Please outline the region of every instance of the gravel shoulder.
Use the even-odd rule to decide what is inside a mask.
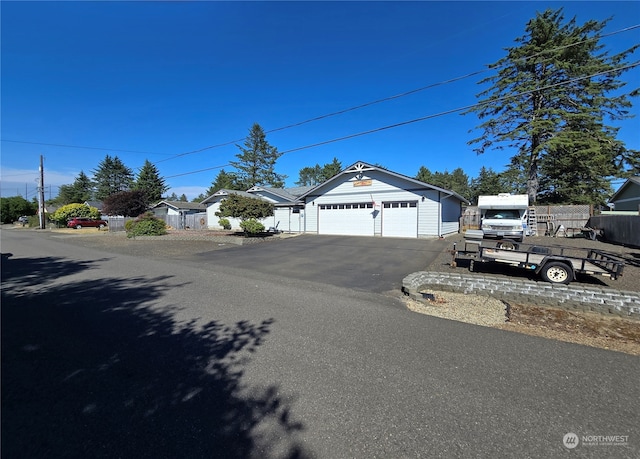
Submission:
[[[429,300],[422,302],[406,299],[407,307],[415,312],[536,336],[637,355],[640,355],[640,321],[603,316],[599,314],[565,310],[560,308],[544,307],[532,304],[506,303],[497,299],[430,290],[423,290]],[[592,286],[597,285],[623,291],[640,292],[640,249],[621,246],[580,238],[563,238],[533,237],[526,240],[529,244],[577,249],[598,249],[625,262],[623,276],[615,280],[602,277],[583,276],[578,282]],[[455,242],[460,249],[464,244],[462,235],[455,235],[447,238],[450,245],[424,270],[436,272],[468,271],[462,262],[455,268],[451,267],[452,256],[450,252]],[[523,270],[498,267],[483,270],[483,274],[506,277],[536,278]]]

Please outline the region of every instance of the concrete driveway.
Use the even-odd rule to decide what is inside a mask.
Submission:
[[[413,272],[423,270],[449,245],[446,240],[430,239],[375,238],[367,237],[301,235],[295,237],[201,253],[194,256],[194,260],[220,266],[245,269],[281,276],[285,282],[289,280],[301,280],[324,283],[342,287],[379,293],[400,289],[402,280],[407,275]]]

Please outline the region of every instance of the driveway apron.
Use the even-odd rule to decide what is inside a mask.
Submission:
[[[295,237],[201,253],[193,257],[198,261],[216,265],[257,271],[262,273],[282,276],[286,280],[302,280],[329,284],[337,286],[379,293],[401,288],[403,278],[410,273],[422,270],[434,260],[448,244],[446,240],[435,239],[372,238],[368,237],[302,235]]]

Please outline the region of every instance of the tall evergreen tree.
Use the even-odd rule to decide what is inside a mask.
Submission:
[[[223,169],[221,169],[209,188],[203,193],[193,199],[193,202],[200,202],[208,197],[212,195],[221,189],[238,190],[234,174],[228,173]]]
[[[331,163],[327,163],[322,166],[318,164],[302,168],[299,172],[299,179],[295,184],[299,186],[314,186],[324,182],[341,172],[342,168],[342,164],[338,159],[334,157]]]
[[[416,176],[416,179],[423,182],[424,183],[431,184],[432,178],[433,180],[433,175],[429,169],[424,166],[421,166]]]
[[[471,180],[470,188],[471,192],[469,198],[472,203],[477,203],[478,196],[483,195],[496,195],[503,192],[507,192],[509,191],[504,189],[500,174],[496,173],[492,168],[485,168],[483,165],[480,170],[478,177]]]
[[[99,200],[103,200],[107,197],[113,194],[124,191],[129,191],[133,187],[134,181],[134,175],[132,170],[126,166],[117,156],[113,157],[107,154],[104,160],[100,162],[96,170],[93,171],[94,177],[93,177],[96,187],[95,198]]]
[[[464,197],[468,197],[471,193],[470,188],[470,181],[466,173],[460,168],[456,168],[451,174],[447,171],[443,172],[438,172],[432,173],[428,168],[421,166],[416,177],[416,179],[428,184],[456,192],[457,193]]]
[[[605,118],[615,121],[628,117],[629,95],[619,91],[625,84],[619,77],[630,68],[624,61],[638,46],[611,56],[602,50],[603,46],[599,42],[607,21],[600,22],[591,20],[582,25],[577,24],[575,18],[565,23],[561,9],[539,13],[526,25],[525,35],[515,40],[518,46],[507,48],[507,55],[490,66],[497,73],[479,82],[492,85],[479,94],[480,103],[467,113],[476,113],[482,122],[479,127],[483,132],[481,136],[472,140],[469,144],[477,144],[476,153],[483,153],[489,149],[513,149],[520,165],[527,171],[527,192],[534,203],[540,190],[539,175],[541,165],[547,155],[563,155],[569,153],[580,156],[581,149],[596,149],[612,163],[622,166],[630,161],[633,153],[626,150],[615,138],[618,129],[604,125]],[[586,124],[597,130],[584,137],[587,144],[572,144],[573,133]],[[592,177],[602,173],[590,167],[588,175]]]
[[[236,170],[235,176],[237,189],[246,190],[256,185],[271,186],[269,187],[281,188],[284,184],[286,176],[275,173],[275,164],[280,155],[275,147],[271,146],[266,140],[266,136],[262,128],[259,124],[255,123],[249,131],[244,143],[244,147],[238,145],[240,152],[235,156],[239,159],[230,163]]]
[[[168,189],[168,187],[163,179],[160,175],[159,171],[156,166],[146,159],[145,162],[138,175],[134,188],[136,190],[142,191],[144,193],[146,204],[154,204],[161,200],[163,195]]]
[[[321,174],[322,176],[322,170],[321,165],[317,164],[314,166],[308,166],[300,169],[299,174],[299,178],[297,182],[294,183],[299,186],[314,186],[322,183]]]
[[[70,185],[61,185],[59,191],[58,196],[52,201],[58,205],[65,205],[73,203],[83,203],[92,199],[93,193],[93,183],[85,173],[81,171],[74,181],[74,183]]]

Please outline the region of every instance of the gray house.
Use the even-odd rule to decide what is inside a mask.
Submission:
[[[628,179],[609,200],[609,203],[613,204],[613,210],[617,212],[620,211],[631,211],[640,212],[640,176],[636,176]]]

